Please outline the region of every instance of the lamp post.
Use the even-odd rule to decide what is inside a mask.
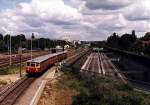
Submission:
[[[11,54],[12,56],[11,43],[11,32],[6,29],[5,27],[2,27],[2,30],[7,34],[9,34],[9,46],[8,44],[9,48],[9,52],[8,50],[9,54],[9,56],[10,60],[9,58],[10,62],[10,67],[12,65],[12,61]]]

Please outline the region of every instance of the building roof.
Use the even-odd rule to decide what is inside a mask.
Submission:
[[[46,55],[35,58],[31,60],[26,61],[29,62],[38,62],[39,63],[44,61],[52,57],[56,56],[60,54],[66,53],[66,51],[62,51],[64,52],[60,52]]]

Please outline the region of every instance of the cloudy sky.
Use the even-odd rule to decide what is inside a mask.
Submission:
[[[0,33],[11,32],[13,34],[18,34],[22,33],[27,35],[28,38],[32,32],[36,33],[36,37],[47,37],[51,38],[60,39],[68,38],[78,40],[104,40],[110,35],[114,32],[117,32],[119,35],[123,33],[131,33],[132,28],[133,30],[134,28],[138,36],[142,35],[146,32],[150,30],[150,0],[0,0]]]

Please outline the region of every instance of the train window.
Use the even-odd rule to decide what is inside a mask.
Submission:
[[[31,66],[34,67],[35,67],[35,63],[31,63]]]
[[[27,66],[30,66],[30,62],[27,62]]]
[[[40,64],[38,63],[36,63],[36,66],[40,66]]]

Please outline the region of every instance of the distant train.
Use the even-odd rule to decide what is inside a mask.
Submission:
[[[67,51],[62,51],[64,52],[60,52],[46,55],[39,57],[36,58],[31,60],[27,61],[26,70],[27,73],[30,74],[40,74],[50,67],[51,66],[57,62],[63,60],[67,58]]]

